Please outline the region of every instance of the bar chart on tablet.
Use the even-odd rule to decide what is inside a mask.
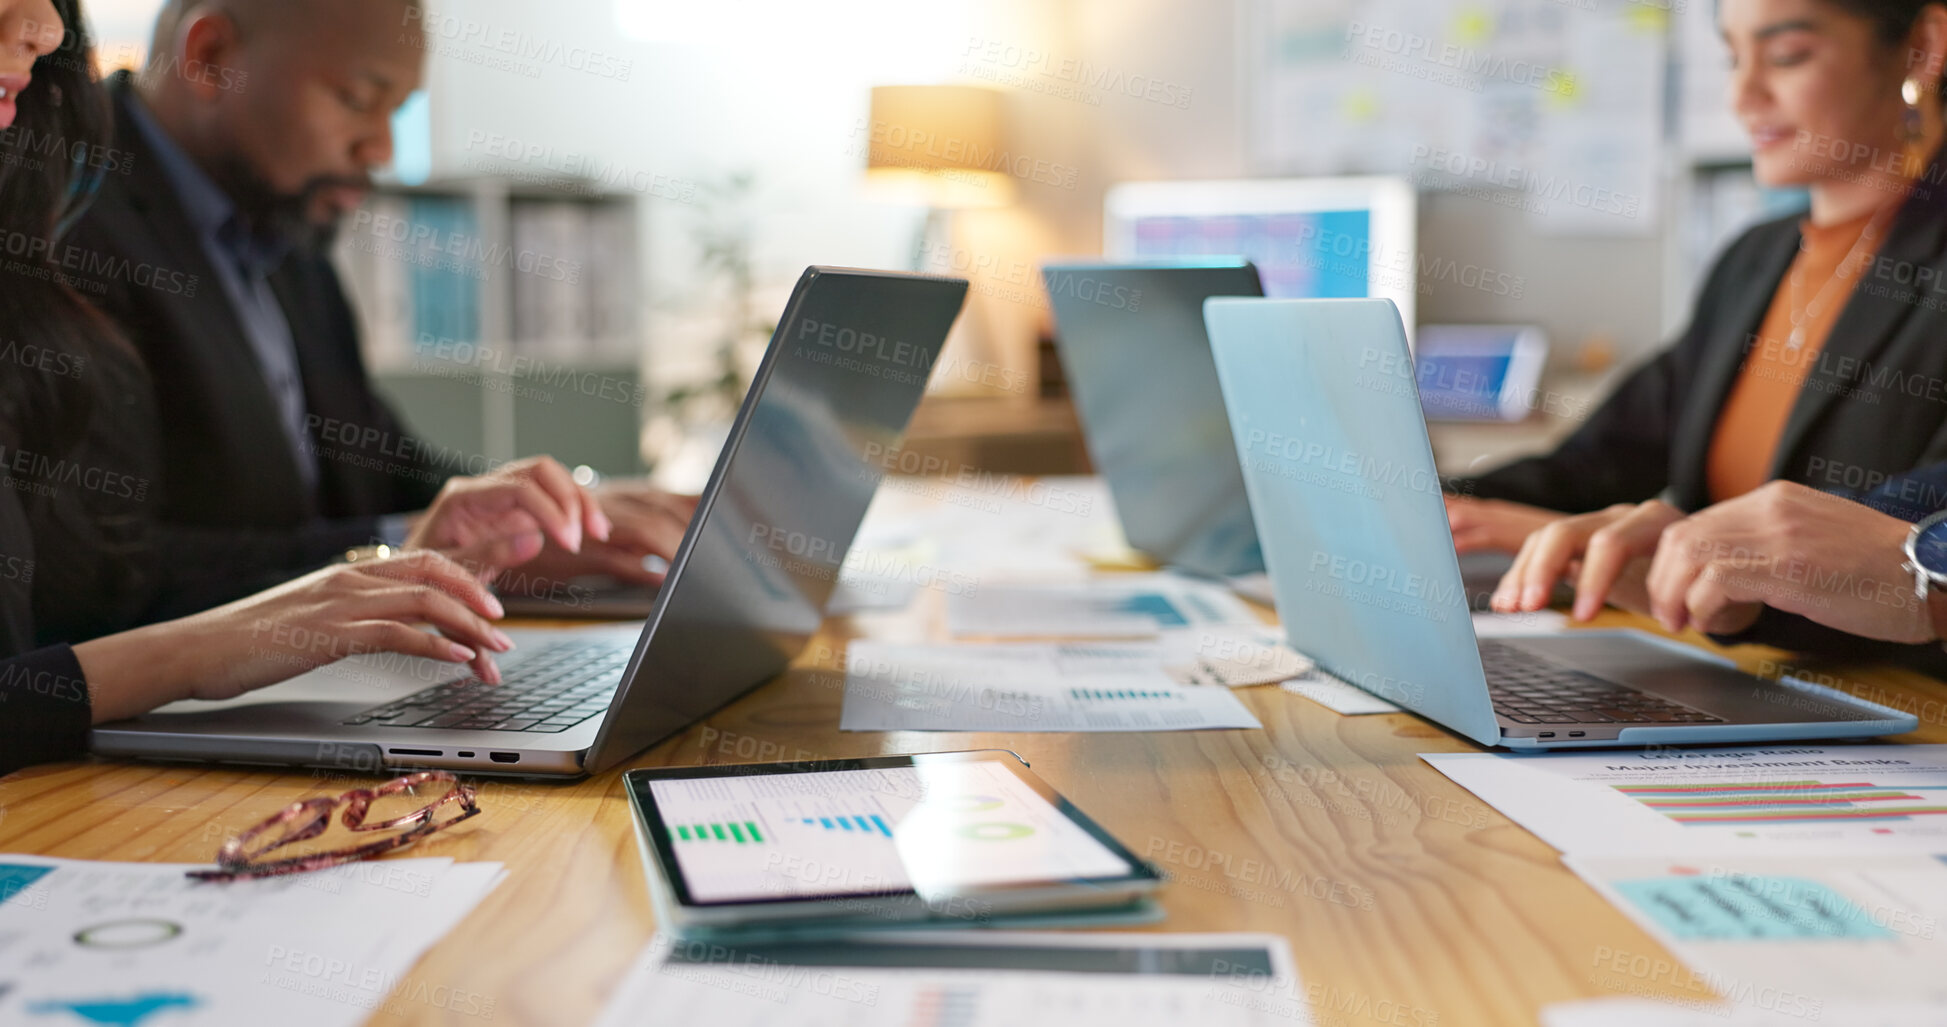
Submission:
[[[917,891],[952,891],[973,886],[1113,876],[1126,871],[1125,863],[1012,774],[987,764],[656,781],[651,786],[693,899],[702,902]]]

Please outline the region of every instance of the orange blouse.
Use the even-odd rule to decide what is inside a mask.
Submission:
[[[1876,212],[1833,225],[1800,224],[1801,250],[1774,295],[1755,337],[1748,341],[1744,362],[1719,414],[1707,456],[1706,479],[1712,502],[1720,502],[1748,492],[1767,482],[1784,426],[1808,376],[1816,368],[1820,351],[1878,241],[1868,243],[1850,265],[1841,268]],[[1794,313],[1803,317],[1801,343],[1795,348],[1790,345]],[[1793,276],[1800,283],[1794,296]]]

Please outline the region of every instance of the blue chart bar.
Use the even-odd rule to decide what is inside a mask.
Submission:
[[[1160,627],[1185,627],[1189,625],[1188,619],[1163,594],[1143,593],[1130,596],[1110,605],[1111,612],[1137,614],[1152,617]]]
[[[43,877],[52,872],[54,868],[28,865],[0,864],[0,904],[5,902]]]
[[[1076,687],[1070,689],[1071,697],[1082,700],[1107,700],[1152,699],[1166,700],[1179,699],[1180,695],[1172,692],[1140,689],[1101,689]]]
[[[851,832],[858,831],[869,834],[876,832],[888,838],[894,837],[889,827],[878,814],[868,816],[812,817],[797,818],[804,824],[818,826],[826,830]]]

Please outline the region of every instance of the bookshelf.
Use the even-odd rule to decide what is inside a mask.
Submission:
[[[428,440],[478,456],[483,467],[537,452],[550,452],[569,464],[586,463],[608,474],[634,474],[642,469],[637,443],[646,396],[641,365],[639,212],[634,196],[603,192],[580,180],[474,177],[379,187],[346,222],[333,252],[359,318],[364,358],[380,388]]]

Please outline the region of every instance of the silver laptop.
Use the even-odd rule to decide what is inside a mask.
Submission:
[[[1901,733],[1916,729],[1916,717],[1809,683],[1752,677],[1706,652],[1642,632],[1582,630],[1540,637],[1477,640],[1465,598],[1402,324],[1390,300],[1258,300],[1217,298],[1205,302],[1206,320],[1238,455],[1288,641],[1327,671],[1486,745],[1535,749],[1663,743],[1774,742]]]
[[[510,631],[518,647],[500,660],[504,682],[488,687],[452,665],[382,653],[354,657],[230,701],[184,701],[92,731],[93,750],[112,756],[381,770],[388,767],[445,768],[480,773],[571,776],[598,772],[675,733],[785,669],[815,631],[861,520],[884,472],[864,451],[897,447],[968,287],[960,279],[813,267],[799,280],[646,622],[626,628]]]
[[[1093,465],[1106,478],[1129,545],[1157,560],[1193,574],[1226,578],[1234,591],[1269,605],[1273,597],[1231,437],[1203,320],[1203,300],[1215,296],[1262,297],[1259,271],[1244,258],[1200,258],[1193,261],[1125,264],[1081,263],[1049,265],[1042,269],[1058,326],[1057,345]],[[1483,610],[1513,557],[1496,551],[1464,554],[1460,562],[1470,604]]]
[[[1212,258],[1185,262],[1122,264],[1086,263],[1046,265],[1042,272],[1057,325],[1057,348],[1094,468],[1106,479],[1128,544],[1154,559],[1190,573],[1214,577],[1262,575],[1264,565],[1234,451],[1202,319],[1202,301],[1211,296],[1262,296],[1258,269],[1241,258]]]

